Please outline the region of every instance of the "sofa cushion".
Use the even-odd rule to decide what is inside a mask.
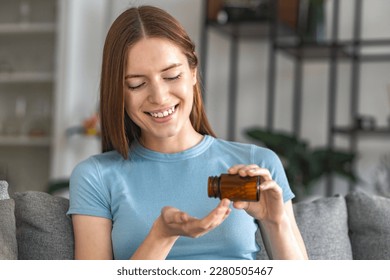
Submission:
[[[315,260],[348,260],[352,259],[352,249],[348,234],[348,220],[346,202],[343,196],[335,195],[337,196],[322,198],[309,202],[301,202],[294,204],[294,210],[298,226],[300,230],[306,246],[309,258]]]
[[[73,259],[74,244],[72,226],[70,218],[66,214],[69,203],[68,199],[51,195],[43,192],[28,191],[14,194],[15,206],[16,228],[16,234],[18,245],[18,259],[35,259],[42,260],[51,259],[55,260],[66,259]]]
[[[354,259],[371,260],[390,259],[390,199],[383,197],[367,194],[361,191],[355,191],[346,195],[349,219],[350,236],[353,254]]]
[[[303,201],[293,204],[296,220],[306,247],[309,259],[316,260],[352,260],[352,251],[349,239],[348,232],[347,209],[345,200],[342,196],[338,196],[322,198],[312,201]],[[267,259],[268,257],[264,250],[257,255],[258,259]],[[258,241],[261,247],[263,243],[259,237]]]

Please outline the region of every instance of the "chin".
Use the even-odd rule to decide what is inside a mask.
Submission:
[[[151,133],[147,133],[148,137],[150,137],[154,138],[158,140],[162,140],[174,137],[179,135],[179,132],[175,129],[164,129],[164,131],[154,131]]]

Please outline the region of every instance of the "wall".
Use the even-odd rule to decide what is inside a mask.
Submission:
[[[54,146],[51,173],[51,178],[68,178],[75,164],[90,155],[100,151],[100,143],[95,137],[67,136],[66,132],[68,128],[80,125],[84,119],[90,116],[97,108],[102,49],[106,26],[106,16],[108,5],[106,0],[67,0],[61,1],[60,14],[60,36],[58,40],[57,85],[56,115]]]

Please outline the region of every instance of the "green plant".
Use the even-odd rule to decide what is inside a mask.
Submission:
[[[66,190],[69,188],[69,180],[67,179],[56,179],[50,181],[47,188],[47,192],[50,194],[54,194],[54,193],[59,191]]]
[[[298,195],[305,195],[309,194],[311,189],[316,182],[324,175],[337,174],[342,176],[351,182],[357,182],[357,175],[352,170],[351,165],[355,158],[355,154],[343,150],[329,149],[328,147],[314,148],[309,147],[308,142],[300,139],[289,133],[265,130],[260,128],[251,128],[244,131],[248,137],[261,143],[268,148],[274,151],[281,159],[283,163],[289,183],[293,191]]]

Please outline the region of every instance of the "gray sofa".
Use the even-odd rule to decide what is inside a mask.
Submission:
[[[318,199],[314,201],[294,203],[297,222],[304,239],[310,259],[335,260],[366,259],[390,259],[390,199],[369,194],[360,191],[356,191],[343,196],[336,196]],[[74,247],[71,219],[65,215],[68,207],[68,199],[61,197],[54,196],[43,192],[28,191],[14,194],[9,199],[4,180],[0,185],[0,259],[73,259],[73,245]],[[267,253],[263,249],[258,255],[258,259],[268,259]],[[258,242],[262,244],[261,235],[257,233]]]

